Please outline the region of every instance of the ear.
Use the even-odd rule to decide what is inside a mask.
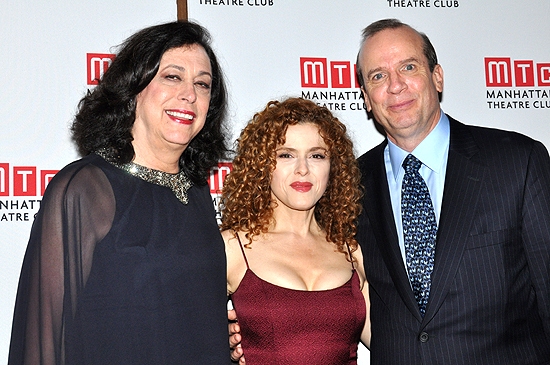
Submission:
[[[437,64],[434,69],[433,73],[432,74],[432,79],[437,91],[440,93],[443,92],[444,80],[444,74],[441,65]]]
[[[369,112],[371,112],[372,108],[368,95],[364,87],[361,87],[361,91],[367,108],[368,113]]]

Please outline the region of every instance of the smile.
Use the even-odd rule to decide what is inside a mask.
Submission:
[[[173,120],[177,122],[188,124],[193,121],[193,120],[196,116],[194,112],[188,111],[182,111],[184,112],[169,110],[165,110],[166,114]]]
[[[415,100],[409,100],[407,101],[406,101],[394,104],[389,106],[390,109],[396,111],[403,110],[401,109],[406,109],[410,106],[411,106],[414,101]]]
[[[289,185],[295,190],[299,192],[306,192],[310,191],[313,185],[312,183],[308,182],[300,182],[298,181],[293,183]]]

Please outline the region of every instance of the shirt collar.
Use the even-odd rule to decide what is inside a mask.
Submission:
[[[441,111],[441,116],[435,128],[430,133],[411,153],[430,169],[437,173],[444,173],[441,169],[443,168],[446,156],[445,153],[448,149],[450,137],[450,129],[448,117]],[[402,164],[404,160],[409,153],[396,145],[388,139],[388,144],[390,161],[395,179],[397,179],[399,172],[402,168]]]

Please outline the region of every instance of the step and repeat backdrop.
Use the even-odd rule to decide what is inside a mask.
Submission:
[[[369,119],[354,77],[355,63],[363,29],[372,22],[384,18],[397,18],[428,34],[436,50],[446,78],[441,106],[445,112],[465,123],[518,131],[540,140],[550,149],[550,2],[544,1],[484,0],[348,0],[342,1],[294,0],[188,0],[189,19],[198,21],[211,31],[229,81],[234,139],[246,122],[270,100],[291,96],[298,96],[312,100],[332,110],[349,128],[358,156],[381,142],[384,137],[376,129],[373,120]],[[358,365],[370,364],[368,350],[360,346]]]
[[[94,87],[93,81],[109,64],[117,45],[139,29],[161,22],[176,20],[177,9],[176,0],[157,1],[105,0],[86,1],[82,0],[60,0],[43,2],[38,0],[0,0],[0,123],[2,125],[0,147],[0,363],[5,364],[7,360],[15,296],[23,257],[33,219],[40,206],[41,198],[48,182],[55,173],[78,156],[70,138],[69,129],[78,102],[88,89]]]
[[[188,18],[208,28],[227,78],[231,105],[231,140],[235,139],[247,121],[270,100],[294,96],[310,99],[332,110],[349,128],[358,156],[379,143],[384,137],[376,130],[373,120],[369,119],[354,77],[354,68],[362,29],[375,20],[388,17],[397,18],[426,33],[432,40],[445,73],[445,83],[442,106],[445,112],[466,123],[518,131],[535,138],[550,147],[550,23],[550,3],[546,1],[487,0],[483,2],[468,0],[187,0]],[[93,80],[108,68],[117,46],[129,35],[146,26],[176,19],[176,1],[158,1],[100,0],[92,2],[60,0],[53,2],[3,0],[0,13],[0,118],[3,127],[0,145],[0,314],[0,363],[7,359],[13,309],[19,273],[31,225],[48,182],[59,169],[78,157],[69,135],[69,129],[78,101],[94,84]],[[219,167],[213,170],[210,181],[213,203],[217,206],[218,192],[231,168],[230,161],[220,161]],[[368,350],[360,348],[359,365],[369,364]]]

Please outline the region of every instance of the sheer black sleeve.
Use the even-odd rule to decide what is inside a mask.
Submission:
[[[67,166],[52,179],[45,194],[39,211],[34,221],[21,273],[15,307],[8,365],[20,364],[37,365],[65,364],[64,338],[76,310],[80,294],[85,284],[91,268],[94,250],[98,242],[102,240],[111,228],[116,206],[113,191],[109,181],[101,169],[81,161]]]

